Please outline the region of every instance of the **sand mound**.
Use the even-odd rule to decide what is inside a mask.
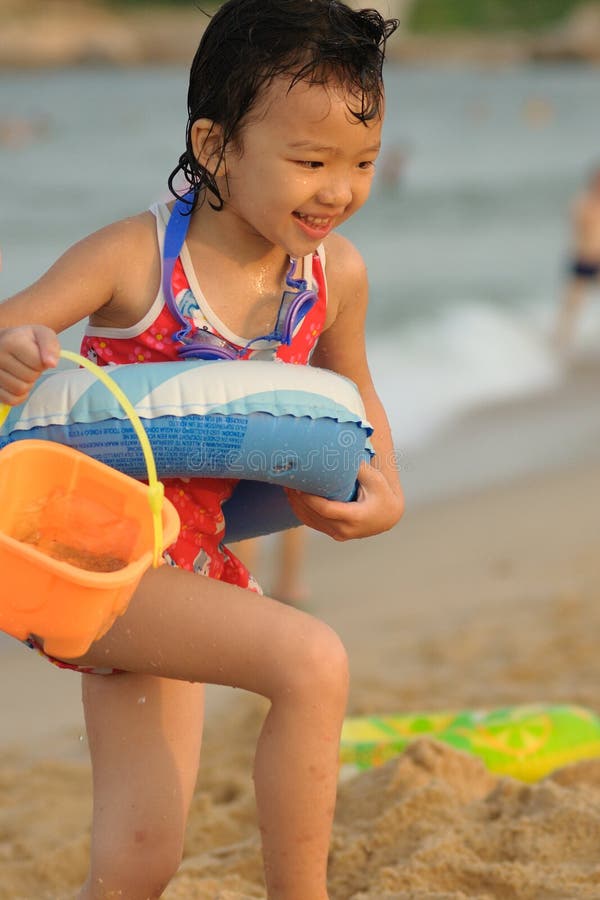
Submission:
[[[341,784],[330,862],[332,900],[531,900],[600,899],[600,759],[575,764],[532,786],[490,775],[481,761],[433,741],[421,740],[384,766],[361,774]],[[266,706],[245,697],[227,716],[227,722],[209,732],[202,775],[193,803],[182,869],[165,895],[166,900],[238,900],[264,897],[251,776],[253,746]],[[21,769],[0,759],[0,900],[70,900],[83,879],[87,860],[90,795],[88,767],[69,763],[42,763]]]
[[[435,742],[417,741],[404,755],[376,771],[365,773],[341,788],[331,868],[333,897],[360,900],[456,900],[466,897],[482,900],[559,900],[600,897],[600,869],[597,852],[600,829],[600,764],[596,761],[576,764],[533,786],[494,777],[476,760]]]

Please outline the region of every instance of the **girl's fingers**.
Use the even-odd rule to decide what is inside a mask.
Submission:
[[[34,338],[38,348],[39,358],[44,368],[52,368],[56,366],[58,362],[60,354],[60,343],[54,331],[44,326],[33,326],[32,330]]]
[[[31,386],[30,382],[26,384],[20,381],[12,380],[8,383],[6,377],[4,377],[2,387],[0,387],[0,402],[4,404],[17,405],[23,402],[26,398],[29,392]]]
[[[50,329],[44,326],[24,326],[22,327],[0,331],[0,402],[15,405],[23,401],[37,378],[44,369],[56,366],[60,352],[60,346],[56,334]]]
[[[295,491],[289,491],[288,496],[290,504],[297,517],[306,525],[326,534],[337,540],[345,540],[353,536],[352,532],[357,514],[355,504],[341,503],[310,495],[304,495]]]
[[[366,494],[372,486],[378,484],[383,476],[378,470],[374,470],[370,465],[362,463],[357,476],[359,486],[356,501],[352,502],[334,501],[316,495],[308,494],[298,491],[289,489],[287,493],[290,504],[295,511],[300,510],[304,511],[304,517],[309,514],[314,515],[329,521],[343,523],[353,522],[362,515],[362,510],[357,507],[364,501]]]
[[[289,502],[296,515],[303,523],[340,541],[369,536],[389,529],[398,519],[395,508],[399,501],[381,471],[364,462],[360,467],[357,477],[359,485],[355,502],[338,502],[292,490],[287,491]]]
[[[22,356],[17,357],[11,354],[7,355],[0,354],[0,364],[4,377],[4,381],[11,379],[29,385],[33,383],[42,370],[40,357],[38,355],[37,365],[32,363],[33,361],[24,362]]]
[[[348,512],[348,504],[343,502],[328,500],[317,495],[305,494],[301,492],[291,490],[287,492],[290,504],[295,511],[300,510],[307,514],[335,522],[336,521],[347,518]]]
[[[60,350],[58,339],[52,330],[43,326],[24,326],[19,328],[7,329],[0,333],[0,368],[5,372],[24,380],[33,381],[38,374],[46,368],[55,366],[58,361]]]

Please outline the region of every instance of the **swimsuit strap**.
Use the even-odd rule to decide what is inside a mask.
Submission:
[[[174,335],[175,340],[183,341],[193,327],[181,313],[173,295],[172,284],[172,277],[174,268],[186,238],[191,218],[191,206],[194,192],[190,192],[182,198],[177,199],[169,218],[164,236],[162,282],[163,292],[167,305],[172,315],[184,327]]]

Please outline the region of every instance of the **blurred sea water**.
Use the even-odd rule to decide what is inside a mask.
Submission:
[[[382,153],[370,202],[342,229],[361,249],[368,265],[371,289],[368,335],[369,356],[376,383],[388,412],[397,446],[412,452],[428,445],[444,427],[469,411],[505,398],[524,397],[559,385],[565,374],[549,343],[569,256],[569,206],[592,165],[600,160],[600,120],[597,115],[598,72],[584,67],[530,67],[501,69],[389,67],[386,72],[387,114]],[[81,69],[60,71],[3,73],[0,83],[0,124],[18,120],[34,124],[27,139],[0,142],[0,296],[5,297],[34,280],[76,239],[110,222],[145,208],[158,197],[167,197],[166,179],[184,146],[186,70],[150,68],[137,70]],[[590,303],[579,326],[575,353],[593,357],[600,346],[600,312]],[[66,334],[64,345],[77,349],[81,328]]]

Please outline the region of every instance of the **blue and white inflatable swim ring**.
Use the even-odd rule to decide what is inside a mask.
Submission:
[[[369,440],[372,429],[366,420],[362,401],[353,382],[327,370],[269,361],[185,361],[111,366],[109,372],[132,403],[147,432],[156,461],[159,477],[235,477],[241,481],[224,507],[227,542],[269,533],[298,524],[282,488],[289,487],[343,501],[353,499],[359,464],[373,455]],[[147,476],[143,454],[131,423],[111,393],[86,369],[72,369],[50,372],[37,381],[24,405],[12,409],[0,433],[0,448],[13,441],[34,438],[64,443],[138,479]]]

